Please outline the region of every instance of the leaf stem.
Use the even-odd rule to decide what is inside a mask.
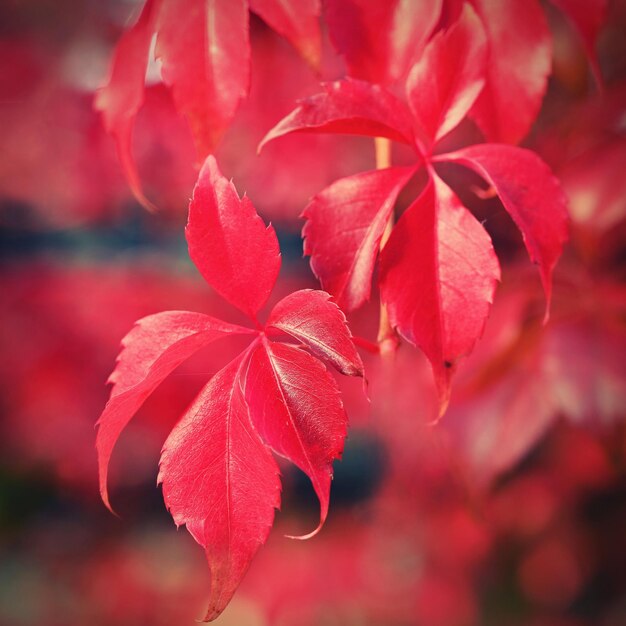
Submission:
[[[380,305],[380,309],[379,326],[377,339],[379,346],[380,353],[384,356],[393,354],[398,346],[398,337],[390,322],[386,305],[381,300]],[[375,145],[375,149],[376,169],[384,169],[391,166],[391,142],[388,138],[377,137],[374,139]],[[382,250],[390,237],[394,224],[394,212],[392,211],[386,224],[380,243],[379,250]]]

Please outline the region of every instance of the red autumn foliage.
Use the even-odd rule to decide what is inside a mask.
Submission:
[[[623,254],[626,208],[624,190],[624,0],[498,2],[489,0],[165,1],[96,3],[43,0],[35,5],[10,3],[1,7],[3,157],[0,161],[1,319],[0,622],[10,624],[176,624],[204,614],[225,624],[354,624],[615,626],[623,621],[626,379],[622,363],[626,342]],[[159,482],[169,513],[204,547],[209,569],[185,532],[175,538],[153,482],[162,442]],[[103,384],[119,340],[135,319],[111,377],[111,398],[100,419],[95,452],[93,422],[105,401]],[[108,505],[107,480],[114,486],[119,522],[96,499],[99,452],[101,495]],[[317,290],[306,263],[296,260],[302,246],[327,293]],[[303,242],[292,232],[295,216],[304,209]],[[181,220],[191,197],[185,247]],[[187,253],[210,287],[198,279]],[[143,212],[131,195],[154,211]]]

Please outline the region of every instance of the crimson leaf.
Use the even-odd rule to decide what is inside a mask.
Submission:
[[[145,318],[125,337],[123,350],[110,380],[114,384],[110,399],[99,420],[97,443],[102,499],[109,506],[106,484],[111,451],[120,433],[149,394],[178,364],[212,341],[231,334],[249,334],[255,337],[246,350],[211,379],[170,435],[163,448],[159,476],[166,503],[177,524],[185,524],[194,538],[205,548],[212,578],[207,621],[217,617],[233,595],[259,546],[266,540],[279,500],[278,470],[268,448],[290,459],[310,476],[322,508],[317,533],[327,517],[333,460],[341,455],[348,422],[336,383],[319,359],[299,348],[269,340],[266,332],[280,330],[300,340],[307,348],[347,374],[363,375],[362,363],[354,347],[344,316],[324,292],[304,290],[282,299],[272,311],[267,328],[247,329],[192,312],[167,312]],[[235,187],[222,176],[213,157],[207,157],[190,203],[190,217],[186,232],[191,256],[203,275],[222,295],[256,321],[256,314],[268,299],[281,263],[274,229],[266,228],[250,201],[238,197]]]
[[[419,61],[411,69],[406,86],[408,103],[429,145],[443,137],[460,123],[472,106],[484,85],[485,62],[487,49],[485,35],[479,19],[469,5],[465,5],[459,20],[447,31],[438,33],[428,45]]]
[[[184,524],[197,542],[205,548],[211,574],[211,589],[206,621],[215,619],[229,602],[257,550],[266,540],[273,522],[274,509],[280,507],[280,487],[279,470],[271,454],[252,427],[243,395],[241,374],[246,361],[240,356],[216,374],[201,392],[169,436],[163,447],[158,482],[162,483],[165,502],[177,525]]]
[[[360,173],[337,181],[316,195],[304,210],[303,215],[307,220],[302,232],[304,239],[304,253],[310,255],[312,270],[321,281],[323,287],[331,293],[342,308],[347,311],[356,309],[369,299],[374,265],[385,226],[391,213],[398,194],[414,172],[414,168],[390,168]]]
[[[421,348],[431,362],[439,398],[439,417],[445,412],[449,399],[451,378],[459,358],[470,353],[481,334],[492,302],[496,281],[500,278],[499,265],[488,234],[446,185],[435,176],[421,195],[400,218],[381,254],[380,277],[381,298],[387,306],[390,320],[404,338]]]
[[[171,311],[148,316],[138,321],[135,326],[122,340],[123,349],[118,358],[116,367],[109,380],[113,385],[110,399],[98,421],[97,444],[101,496],[106,506],[110,509],[107,487],[108,467],[112,451],[121,432],[152,391],[180,364],[201,348],[218,339],[233,334],[247,334],[254,331],[201,314],[184,311]]]
[[[287,296],[275,305],[267,321],[267,327],[278,329],[300,340],[317,356],[328,361],[342,374],[363,376],[363,364],[352,342],[345,315],[326,293],[307,289],[295,292]]]
[[[277,279],[281,262],[277,238],[273,227],[265,225],[247,196],[240,199],[233,184],[223,177],[214,158],[209,155],[200,173],[189,208],[189,217],[186,234],[191,258],[207,282],[228,301],[253,319],[266,302]]]
[[[326,19],[331,40],[337,51],[345,57],[350,76],[376,83],[387,84],[403,78],[417,55],[421,52],[423,46],[436,25],[441,12],[443,0],[424,0],[408,2],[400,0],[388,0],[384,2],[372,2],[368,0],[326,0]]]
[[[474,106],[471,114],[489,141],[516,143],[526,135],[538,112],[547,86],[547,78],[551,69],[551,40],[545,17],[538,0],[471,0],[483,23],[489,43],[486,85]]]
[[[259,150],[269,141],[293,132],[324,132],[386,137],[403,143],[412,144],[412,123],[410,113],[405,104],[381,86],[351,79],[346,79],[322,85],[324,92],[308,98],[267,133],[259,146]]]
[[[533,152],[512,146],[492,144],[481,144],[443,155],[439,159],[462,164],[478,173],[495,189],[505,207],[521,231],[531,260],[538,265],[547,300],[546,317],[550,306],[552,271],[560,255],[568,233],[568,217],[565,197],[559,184],[546,164]]]
[[[320,522],[315,530],[302,538],[311,537],[320,530],[327,516],[333,460],[341,456],[347,425],[347,419],[337,384],[322,363],[307,353],[295,347],[265,340],[252,354],[246,381],[246,398],[249,405],[252,421],[264,441],[275,451],[291,461],[309,476],[320,502]]]

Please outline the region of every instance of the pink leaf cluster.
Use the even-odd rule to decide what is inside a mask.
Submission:
[[[200,313],[172,310],[141,319],[124,339],[116,368],[110,378],[112,395],[98,422],[97,444],[102,498],[108,507],[107,474],[111,454],[119,435],[151,392],[181,363],[202,348],[222,338],[245,334],[252,340],[246,349],[212,378],[173,429],[163,447],[158,481],[162,484],[165,502],[177,525],[184,524],[197,542],[205,548],[212,579],[207,620],[216,618],[230,600],[258,548],[265,542],[280,502],[279,469],[270,451],[287,458],[309,476],[320,502],[320,522],[310,537],[319,530],[327,517],[333,461],[341,456],[348,422],[337,384],[323,362],[348,375],[363,376],[363,364],[354,346],[343,313],[324,291],[303,290],[290,294],[274,306],[264,327],[256,317],[269,298],[280,268],[281,260],[274,228],[265,225],[246,196],[240,199],[232,183],[223,178],[213,157],[207,157],[191,201],[186,234],[191,257],[209,285],[252,320],[256,328],[241,327]]]
[[[465,4],[452,26],[434,35],[409,71],[405,86],[406,103],[381,86],[350,78],[326,85],[323,92],[305,101],[269,131],[263,142],[294,132],[325,132],[359,134],[391,139],[414,147],[416,162],[412,167],[393,167],[361,173],[339,180],[316,195],[304,210],[304,251],[311,256],[311,269],[346,312],[357,308],[369,298],[374,267],[378,256],[380,293],[392,325],[403,338],[420,347],[431,362],[439,398],[439,416],[444,412],[449,399],[451,378],[459,359],[470,352],[482,331],[501,271],[488,234],[435,170],[438,163],[457,163],[479,174],[499,197],[521,232],[530,258],[539,268],[549,309],[552,271],[567,237],[566,199],[547,165],[531,151],[505,144],[486,143],[442,154],[437,145],[453,131],[489,91],[491,69],[489,28],[470,4]],[[429,178],[424,190],[401,216],[379,256],[382,235],[397,198],[411,177],[425,167]]]
[[[192,132],[198,155],[201,160],[213,151],[232,120],[240,103],[248,94],[250,66],[249,11],[256,13],[272,28],[287,39],[314,68],[320,62],[319,0],[190,0],[146,0],[138,20],[120,39],[114,55],[108,84],[99,91],[94,105],[102,112],[107,130],[115,139],[120,160],[131,189],[138,201],[150,209],[153,204],[145,197],[132,153],[132,132],[137,114],[143,104],[145,78],[152,42],[156,35],[155,57],[162,62],[162,80],[170,87],[177,110],[185,116]]]

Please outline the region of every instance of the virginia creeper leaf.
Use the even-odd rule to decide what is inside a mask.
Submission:
[[[439,397],[439,417],[444,413],[449,400],[451,378],[459,358],[470,353],[482,332],[493,298],[496,282],[500,277],[499,266],[489,235],[446,185],[435,176],[420,196],[400,218],[381,254],[380,269],[381,300],[386,304],[391,323],[405,339],[422,349],[431,363]]]
[[[177,109],[183,113],[189,122],[197,147],[198,155],[202,158],[213,151],[224,131],[230,123],[241,100],[248,93],[250,50],[248,32],[248,9],[246,0],[230,0],[226,2],[218,0],[162,0],[157,27],[158,31],[156,56],[162,60],[163,81],[171,87]]]
[[[551,296],[551,278],[553,269],[560,255],[568,234],[568,217],[565,198],[559,183],[548,167],[534,152],[513,146],[493,144],[481,144],[441,156],[440,159],[459,163],[473,170],[485,179],[496,191],[504,206],[522,233],[525,245],[532,261],[538,265],[547,301],[546,316],[548,315]]]
[[[184,311],[171,311],[148,316],[138,321],[133,329],[122,340],[123,347],[114,370],[109,379],[113,385],[110,398],[98,421],[97,444],[101,496],[107,507],[111,509],[107,489],[108,466],[112,451],[121,432],[149,395],[175,368],[201,348],[218,339],[233,334],[246,334],[254,331],[201,314]]]
[[[338,52],[345,57],[349,76],[381,84],[387,84],[403,78],[414,59],[418,56],[437,23],[441,12],[442,0],[422,0],[418,1],[390,0],[383,2],[373,2],[369,0],[325,0],[325,16],[331,41]]]
[[[206,621],[215,619],[227,605],[247,570],[252,559],[260,546],[265,543],[274,519],[274,509],[280,507],[280,488],[279,471],[274,459],[253,428],[243,396],[241,372],[246,361],[240,355],[212,378],[168,437],[162,452],[158,482],[162,483],[165,502],[177,525],[184,524],[197,542],[205,548],[211,574],[210,598]]]
[[[295,132],[337,133],[385,137],[407,144],[412,144],[412,122],[410,113],[405,104],[381,86],[351,79],[346,79],[323,84],[324,92],[312,96],[302,101],[299,106],[269,131],[259,145],[259,150],[268,142],[284,135]]]
[[[330,300],[330,295],[322,291],[306,289],[292,293],[284,298],[275,305],[267,321],[267,326],[278,329],[302,341],[317,356],[326,360],[344,375],[363,376],[363,365],[360,357],[353,344],[345,316],[339,307]]]
[[[251,10],[262,18],[271,28],[284,37],[293,45],[312,68],[318,69],[321,58],[321,36],[319,26],[320,0],[249,0]]]
[[[547,87],[547,79],[551,69],[551,37],[542,8],[537,0],[471,0],[484,25],[489,44],[486,84],[470,113],[489,141],[516,143],[526,135],[538,112]]]
[[[272,226],[266,227],[249,199],[245,196],[240,199],[233,184],[222,175],[213,156],[209,156],[201,170],[190,204],[186,235],[191,258],[207,282],[225,299],[253,319],[266,302],[276,281],[281,262],[277,238]]]
[[[102,112],[105,128],[115,139],[119,159],[131,190],[138,201],[147,208],[152,209],[153,205],[144,195],[134,159],[132,155],[132,132],[136,116],[143,103],[145,76],[149,58],[149,52],[154,31],[157,13],[160,5],[160,0],[147,0],[137,21],[130,29],[123,34],[114,52],[110,76],[107,84],[97,92],[94,104],[95,108]]]
[[[470,109],[484,86],[487,46],[484,32],[479,19],[469,4],[465,5],[459,20],[447,31],[438,33],[426,47],[422,56],[411,70],[406,85],[408,102],[420,128],[424,131],[428,144],[432,144],[452,130],[460,123]]]
[[[286,344],[265,341],[252,354],[246,380],[246,396],[250,409],[251,418],[263,441],[279,454],[290,460],[309,476],[320,502],[320,522],[315,530],[302,538],[312,537],[321,529],[328,513],[330,484],[332,476],[332,462],[341,456],[347,425],[347,419],[336,382],[319,360],[300,349]]]
[[[311,256],[311,266],[314,273],[321,281],[323,287],[331,293],[339,305],[346,311],[354,310],[369,299],[373,269],[382,235],[398,195],[416,169],[398,167],[361,173],[338,180],[315,196],[304,210],[303,215],[307,220],[302,232],[304,239],[304,253]]]

